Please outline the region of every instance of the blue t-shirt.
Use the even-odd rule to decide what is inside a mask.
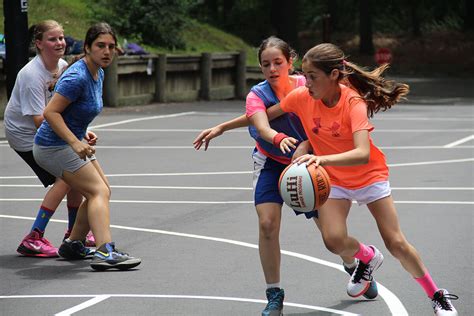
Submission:
[[[102,88],[104,76],[104,70],[99,67],[99,73],[98,80],[95,80],[90,73],[84,60],[81,59],[68,68],[58,81],[55,88],[55,92],[65,97],[71,102],[61,114],[67,126],[79,140],[83,139],[87,131],[87,128],[90,123],[101,111],[103,107],[102,96]],[[36,133],[35,140],[35,144],[42,146],[59,146],[68,144],[64,140],[55,133],[47,121],[45,119]]]

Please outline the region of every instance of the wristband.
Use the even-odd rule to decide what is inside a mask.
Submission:
[[[272,142],[275,147],[280,148],[280,144],[282,140],[289,137],[289,136],[285,135],[287,134],[281,133],[277,133],[273,138]]]

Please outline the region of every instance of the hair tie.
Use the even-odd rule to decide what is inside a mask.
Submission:
[[[342,60],[342,64],[346,66],[348,62],[344,59]]]

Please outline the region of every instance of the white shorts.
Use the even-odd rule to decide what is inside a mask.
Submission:
[[[360,205],[364,205],[373,202],[391,195],[391,190],[390,186],[389,181],[383,181],[381,182],[377,182],[363,188],[354,190],[348,189],[338,186],[332,185],[329,197],[331,199],[344,199],[352,201],[356,201]]]

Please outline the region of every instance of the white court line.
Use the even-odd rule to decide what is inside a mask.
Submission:
[[[252,171],[224,171],[220,172],[199,172],[177,173],[152,173],[140,174],[136,173],[130,174],[109,174],[105,176],[109,177],[142,177],[165,176],[191,176],[214,175],[224,175],[247,174],[252,174]],[[441,164],[453,163],[468,162],[474,161],[474,158],[466,158],[464,159],[445,160],[418,162],[408,163],[388,164],[388,167],[403,167],[424,165]],[[0,176],[0,179],[36,179],[36,176]]]
[[[99,303],[109,298],[111,296],[109,295],[98,295],[87,301],[68,309],[63,311],[59,313],[56,313],[55,316],[67,316],[72,315],[72,314],[82,310]]]
[[[141,228],[117,225],[110,225],[110,227],[124,230],[144,232],[154,233],[189,238],[219,242],[245,247],[249,248],[258,249],[258,245],[229,239],[212,237],[201,235],[182,233],[153,229]],[[378,281],[377,282],[379,294],[385,302],[390,310],[392,315],[409,316],[404,306],[397,296],[395,295]],[[281,254],[302,259],[303,260],[315,263],[339,270],[344,273],[346,273],[342,265],[333,263],[328,261],[306,255],[294,252],[283,250],[281,250]],[[28,220],[35,220],[35,218],[18,216],[2,215],[0,213],[0,218],[4,218]],[[51,219],[50,222],[67,223],[66,220]]]
[[[175,205],[184,204],[193,204],[191,205],[200,204],[218,205],[243,204],[254,204],[254,201],[202,201],[180,200],[115,200],[110,200],[110,203],[125,204],[177,204]],[[474,205],[474,201],[422,201],[418,200],[414,201],[404,201],[398,200],[393,202],[396,204],[422,204],[445,205]],[[38,202],[43,201],[43,198],[0,198],[0,202]],[[351,203],[355,204],[358,202],[354,201]],[[66,200],[63,200],[64,203]]]
[[[253,299],[233,297],[211,296],[180,295],[171,295],[149,294],[115,294],[93,295],[76,295],[22,295],[0,296],[0,299],[17,299],[40,298],[89,298],[87,297],[102,298],[97,303],[103,300],[111,297],[128,298],[154,298],[177,299],[191,299],[214,300],[226,301],[243,302],[258,303],[267,304],[266,300]],[[352,313],[328,308],[316,306],[286,302],[284,302],[284,306],[296,307],[305,309],[322,311],[347,316],[353,316],[360,315]],[[93,300],[93,299],[65,311],[54,315],[59,316],[65,316],[89,307],[88,305],[80,309],[76,308]],[[74,309],[74,312],[70,311]]]
[[[182,146],[167,146],[163,145],[149,146],[135,146],[113,145],[105,145],[101,146],[95,146],[96,149],[121,149],[125,150],[134,149],[147,149],[151,150],[156,149],[182,149],[191,150],[195,151],[193,146],[184,145]],[[446,147],[443,145],[438,146],[376,146],[380,149],[385,150],[416,150],[439,149],[470,149],[474,148],[474,145],[459,146],[453,147]],[[256,147],[253,145],[240,145],[238,146],[230,145],[228,146],[210,146],[208,151],[223,149],[252,149]],[[9,144],[0,144],[0,147],[9,147]]]
[[[469,141],[474,140],[474,135],[471,135],[456,141],[448,144],[443,147],[447,148],[451,148],[459,145]]]
[[[150,120],[165,118],[176,117],[184,116],[189,115],[195,114],[198,112],[192,111],[188,112],[184,112],[172,114],[164,115],[150,116],[132,119],[129,119],[115,122],[96,125],[90,126],[87,128],[92,130],[98,128],[112,126],[129,123]]]
[[[188,186],[159,186],[137,185],[111,185],[111,188],[120,189],[160,189],[183,190],[253,190],[253,187],[208,187],[196,186],[192,187]],[[398,190],[421,191],[470,191],[474,190],[474,187],[391,187],[391,191]],[[0,184],[0,187],[13,188],[44,188],[43,185],[35,184]]]
[[[140,174],[136,173],[130,174],[109,174],[105,176],[109,177],[140,177],[163,176],[190,176],[213,175],[223,175],[246,174],[252,174],[252,171],[224,171],[220,172],[199,172],[177,173],[152,173]],[[441,164],[454,163],[469,162],[474,161],[474,158],[467,158],[463,159],[443,160],[434,161],[416,162],[408,163],[388,164],[388,167],[403,167],[424,165]],[[36,176],[0,176],[0,179],[36,179]]]
[[[204,129],[142,129],[138,128],[134,129],[124,128],[94,128],[95,131],[108,132],[163,132],[173,132],[171,133],[181,132],[186,133],[191,132],[193,133],[200,132]],[[474,132],[474,129],[377,129],[373,131],[375,132],[398,133],[411,133],[415,132],[426,133],[449,133],[470,132]],[[248,129],[240,128],[238,129],[230,130],[224,133],[248,133]]]

